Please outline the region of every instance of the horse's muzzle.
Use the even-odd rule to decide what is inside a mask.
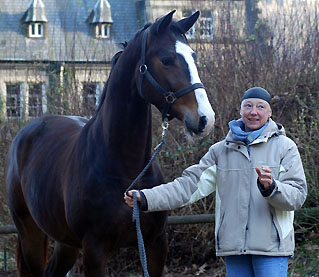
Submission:
[[[190,118],[186,118],[185,123],[186,128],[188,132],[192,137],[194,135],[199,136],[205,136],[209,134],[212,130],[214,126],[215,119],[214,115],[211,119],[211,116],[210,118],[204,115],[205,116],[200,116],[198,120],[190,120]]]

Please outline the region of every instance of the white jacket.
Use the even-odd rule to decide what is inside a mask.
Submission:
[[[182,176],[171,182],[150,189],[142,190],[147,200],[149,211],[169,210],[192,203],[216,191],[215,224],[216,254],[220,256],[250,254],[277,256],[288,256],[293,255],[294,247],[294,234],[293,225],[294,211],[302,206],[306,198],[307,192],[307,186],[300,156],[296,144],[285,135],[284,128],[270,119],[269,124],[259,137],[248,146],[241,142],[232,140],[231,130],[224,140],[213,145],[200,161],[199,164],[191,166],[184,171]],[[273,178],[275,182],[275,190],[267,197],[263,197],[257,186],[257,175],[255,166],[267,165],[271,168]]]

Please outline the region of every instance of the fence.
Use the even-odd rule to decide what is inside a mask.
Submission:
[[[314,226],[314,225],[319,226],[319,207],[315,207],[311,208],[304,208],[299,210],[295,212],[295,224],[299,226],[301,225],[305,227],[301,228],[298,228],[297,232],[302,232],[303,228],[307,231],[307,227],[310,228]],[[168,216],[168,225],[191,224],[195,224],[214,223],[214,214],[195,214],[197,215],[175,216]],[[17,233],[17,228],[13,225],[6,225],[4,226],[0,226],[0,234],[12,234]],[[5,272],[7,267],[6,260],[7,254],[5,248],[2,253],[3,259],[3,269]],[[68,276],[72,276],[71,271]]]
[[[169,216],[168,219],[168,223],[169,225],[188,224],[195,224],[212,223],[214,220],[214,215],[212,214],[199,214],[195,215],[177,216]],[[0,235],[14,234],[18,232],[15,225],[6,225],[4,226],[0,226]],[[7,271],[7,250],[5,249],[4,248],[2,256],[3,260],[3,271]],[[72,276],[72,275],[71,271],[67,276]]]
[[[214,220],[214,215],[212,214],[199,214],[195,215],[177,216],[169,216],[168,219],[168,223],[169,225],[188,224],[195,224],[212,223]],[[6,225],[4,226],[0,226],[0,235],[3,234],[8,234],[17,233],[17,229],[16,229],[15,225]]]

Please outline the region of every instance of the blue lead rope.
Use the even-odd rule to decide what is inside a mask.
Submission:
[[[132,217],[133,222],[136,222],[136,230],[137,234],[138,246],[141,264],[143,269],[144,275],[144,277],[149,277],[149,274],[147,268],[147,261],[143,238],[140,226],[139,206],[138,205],[137,200],[137,196],[135,190],[133,193],[133,201],[134,205],[133,210],[133,219]]]
[[[136,228],[138,244],[140,259],[144,274],[144,277],[149,277],[149,274],[147,268],[147,260],[142,233],[140,225],[140,219],[139,206],[137,202],[137,197],[136,192],[133,192],[133,212],[132,221],[137,223],[136,224]],[[151,158],[145,167],[142,171],[135,179],[126,190],[125,194],[134,187],[137,182],[141,179],[151,165],[153,161],[159,153],[160,152],[162,147],[165,142],[165,138],[166,132],[168,128],[169,122],[167,121],[163,121],[162,124],[162,139],[160,143],[155,147],[155,151]]]
[[[137,182],[142,178],[151,165],[153,161],[159,153],[160,152],[163,145],[165,143],[165,139],[163,138],[159,144],[155,147],[155,151],[148,163],[144,168],[134,180],[127,189],[126,188],[125,194],[134,187]]]

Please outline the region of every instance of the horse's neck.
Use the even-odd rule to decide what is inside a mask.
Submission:
[[[125,99],[125,96],[117,95],[113,97],[110,92],[110,97],[107,98],[101,111],[98,121],[99,121],[98,125],[103,127],[104,142],[107,146],[114,147],[118,146],[123,147],[125,144],[128,147],[139,146],[142,141],[144,145],[151,140],[151,112],[150,105],[140,99],[136,99],[137,95],[130,99]],[[119,91],[114,90],[115,94]],[[117,101],[113,100],[117,97]]]
[[[97,115],[91,130],[91,139],[100,146],[100,154],[104,154],[108,160],[116,160],[121,159],[122,165],[126,170],[132,169],[132,177],[136,174],[135,170],[139,170],[144,166],[146,161],[150,158],[152,141],[151,128],[151,110],[150,105],[140,98],[137,91],[134,73],[135,66],[130,68],[118,69],[113,72],[109,82],[105,100],[100,110]]]

